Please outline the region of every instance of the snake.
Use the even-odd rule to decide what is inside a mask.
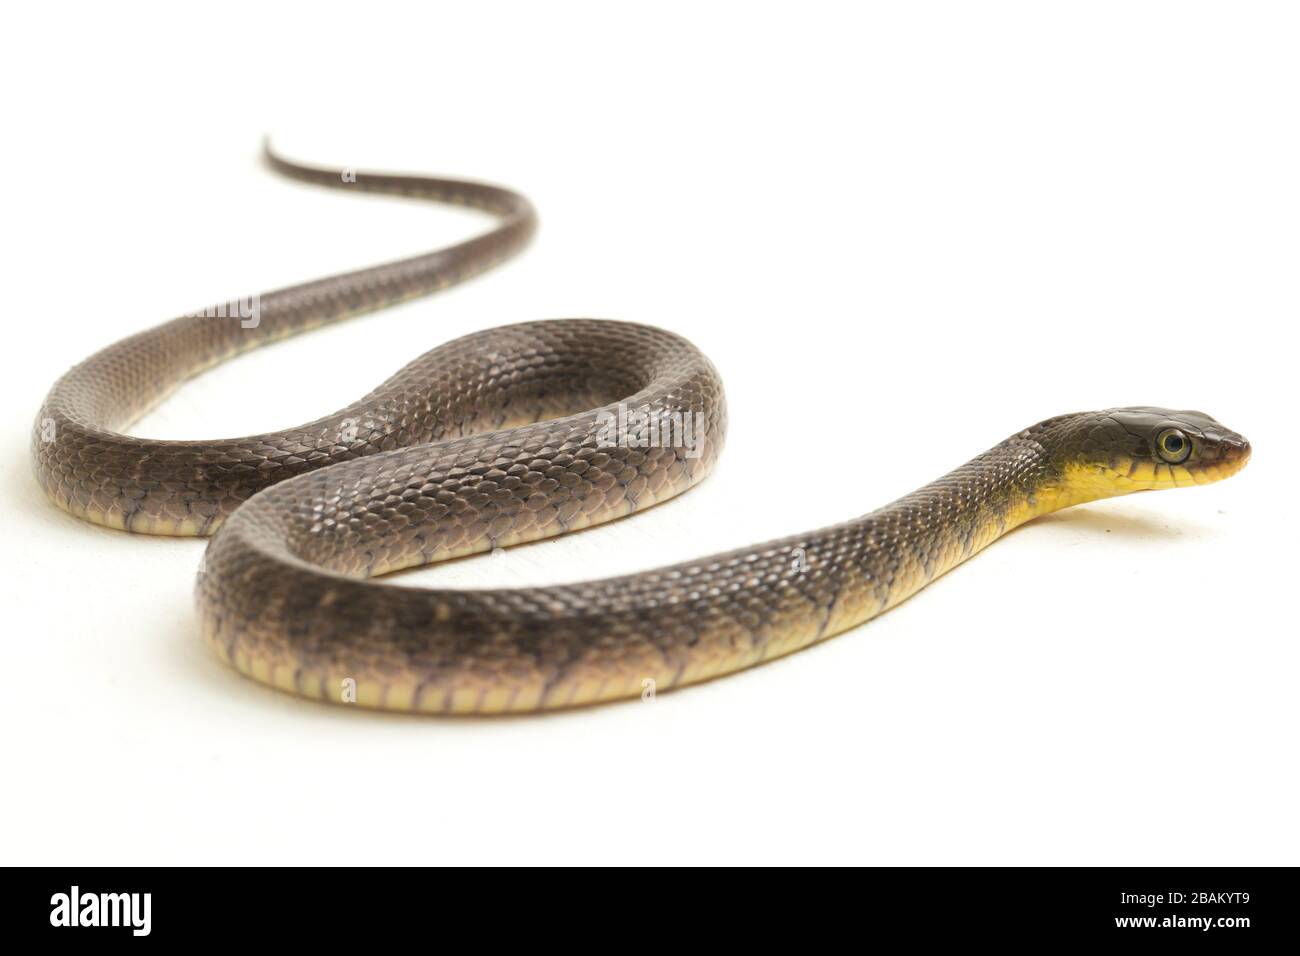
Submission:
[[[1237,473],[1251,456],[1248,441],[1202,412],[1135,406],[1059,415],[1029,426],[905,497],[843,523],[641,573],[545,587],[436,589],[377,579],[401,570],[544,539],[612,521],[674,498],[707,477],[722,450],[728,418],[724,390],[716,367],[688,339],[656,327],[600,318],[532,321],[476,332],[432,349],[346,408],[294,428],[235,439],[183,441],[134,438],[124,431],[183,381],[252,347],[438,290],[484,271],[523,250],[538,222],[531,202],[512,190],[477,182],[306,165],[286,158],[266,144],[264,156],[271,169],[296,180],[343,190],[400,195],[479,210],[492,217],[491,229],[450,247],[196,310],[108,346],[67,371],[53,386],[37,415],[32,442],[36,478],[53,504],[86,521],[132,533],[210,537],[194,589],[202,636],[220,659],[258,682],[305,697],[362,707],[436,714],[490,714],[544,711],[665,692],[771,661],[857,627],[898,604],[1024,522],[1069,506],[1133,492],[1208,484]],[[765,508],[811,492],[801,479],[750,474]],[[834,475],[791,442],[774,450],[788,475]],[[849,420],[864,417],[873,406],[865,395]]]

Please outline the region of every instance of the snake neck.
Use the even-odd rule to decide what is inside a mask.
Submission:
[[[1012,530],[1036,518],[1078,504],[1125,493],[1129,490],[1080,461],[1071,450],[1077,430],[1087,427],[1091,412],[1049,419],[1012,436],[931,483],[845,526],[862,535],[861,552],[872,579],[889,582],[876,613],[901,601]]]
[[[963,467],[990,478],[996,489],[990,496],[988,520],[1000,522],[1004,533],[1034,519],[1069,507],[1145,489],[1149,486],[1138,480],[1122,480],[1116,472],[1129,469],[1126,461],[1121,470],[1119,462],[1096,463],[1082,452],[1102,413],[1084,412],[1050,418],[1009,438]]]

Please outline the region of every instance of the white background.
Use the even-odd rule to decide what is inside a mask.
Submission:
[[[9,10],[2,42],[5,334],[0,475],[4,591],[0,856],[12,863],[729,862],[1248,864],[1300,863],[1295,555],[1297,257],[1300,251],[1299,33],[1292,7],[1264,4],[412,4],[314,2],[281,12],[259,3],[128,13],[113,5]],[[727,382],[733,425],[719,470],[687,496],[615,526],[419,574],[428,585],[538,584],[642,569],[853,517],[914,489],[1018,429],[1055,413],[1131,403],[1202,409],[1253,439],[1253,464],[1223,485],[1098,503],[1030,524],[885,617],[787,660],[654,700],[520,719],[418,719],[305,702],[242,679],[199,642],[190,591],[203,542],[131,536],[82,524],[46,504],[31,475],[27,435],[42,396],[60,373],[98,348],[192,307],[455,242],[485,225],[476,215],[396,200],[359,198],[279,180],[257,162],[264,131],[292,156],[321,163],[463,175],[510,184],[537,202],[543,229],[525,256],[459,289],[263,350],[191,382],[134,429],[152,438],[222,437],[290,426],[346,404],[425,349],[472,330],[539,317],[606,316],[657,324],[687,335],[715,360]]]

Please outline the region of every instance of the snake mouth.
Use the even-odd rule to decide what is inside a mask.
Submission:
[[[1126,477],[1138,485],[1139,490],[1154,490],[1210,484],[1229,478],[1242,470],[1250,459],[1252,451],[1249,441],[1235,433],[1223,434],[1207,434],[1198,441],[1196,456],[1184,463],[1173,463],[1157,459],[1153,460],[1130,461]]]
[[[1096,465],[1081,464],[1066,469],[1066,486],[1085,496],[1083,500],[1139,492],[1206,485],[1226,479],[1241,471],[1249,461],[1252,451],[1250,443],[1243,438],[1218,439],[1207,455],[1186,463],[1175,464],[1144,457],[1119,457],[1106,464]]]
[[[1217,457],[1211,460],[1202,462],[1188,470],[1194,481],[1199,484],[1211,483],[1233,476],[1244,468],[1251,458],[1252,448],[1249,441],[1244,438],[1235,437],[1222,439],[1216,444]]]

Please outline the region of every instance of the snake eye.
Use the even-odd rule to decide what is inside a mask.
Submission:
[[[1192,441],[1186,435],[1176,428],[1170,428],[1164,430],[1157,435],[1155,444],[1159,456],[1168,463],[1175,464],[1183,462],[1190,456],[1192,449]]]

